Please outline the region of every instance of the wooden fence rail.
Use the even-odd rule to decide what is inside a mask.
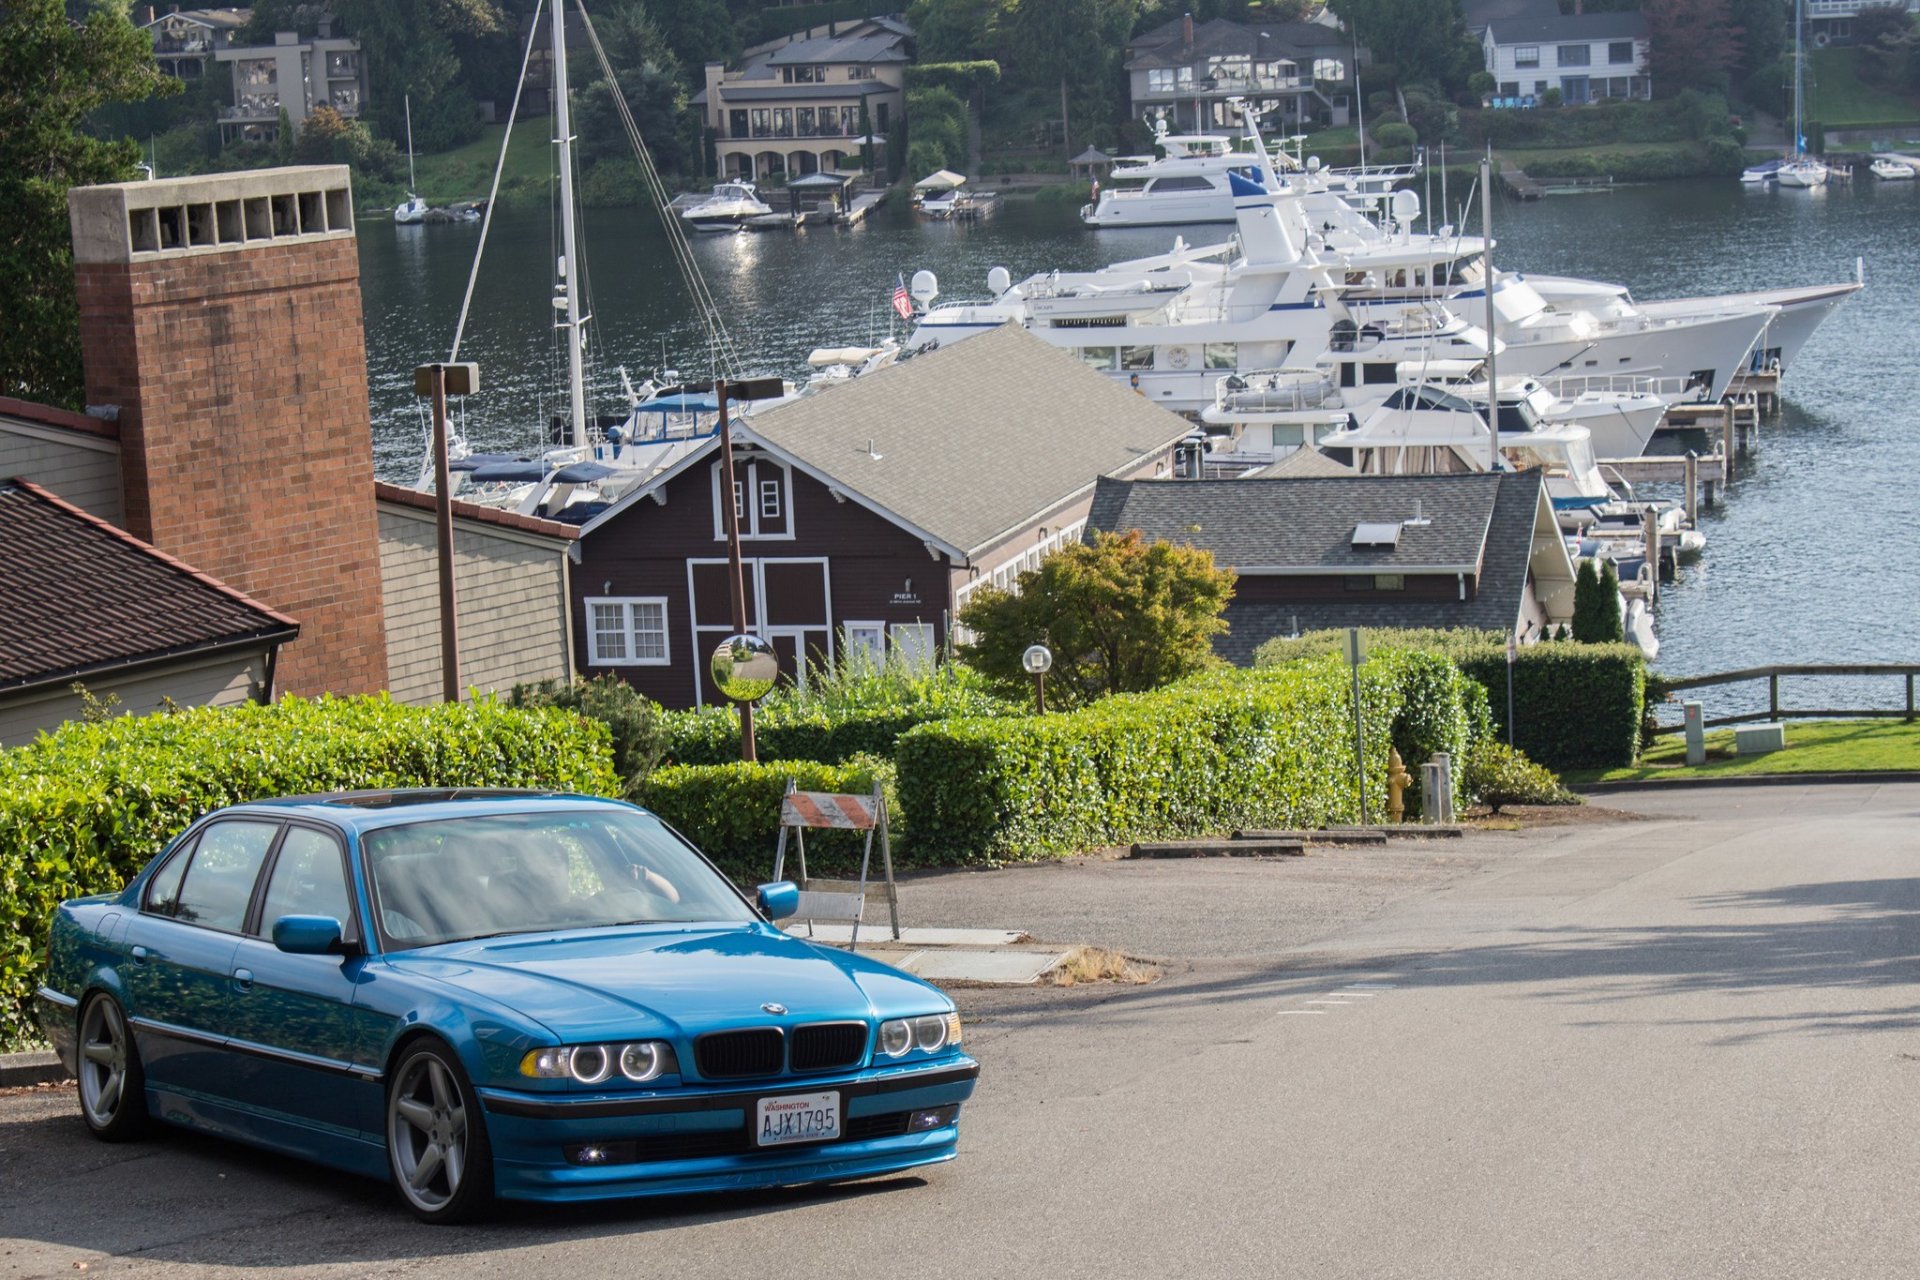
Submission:
[[[1768,710],[1713,718],[1703,722],[1707,728],[1788,719],[1900,718],[1912,723],[1916,718],[1916,677],[1920,675],[1920,664],[1805,664],[1764,666],[1671,680],[1667,687],[1676,694],[1692,689],[1766,681],[1768,688]],[[1896,677],[1904,679],[1904,708],[1782,708],[1779,682],[1786,677]],[[1684,723],[1656,724],[1656,734],[1683,733]]]

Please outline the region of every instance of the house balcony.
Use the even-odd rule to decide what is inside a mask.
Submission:
[[[278,95],[247,95],[234,105],[222,108],[220,113],[222,120],[249,121],[276,121],[282,105]]]
[[[1315,85],[1310,78],[1298,76],[1268,77],[1234,77],[1220,76],[1202,78],[1172,87],[1150,87],[1136,97],[1138,102],[1169,102],[1190,101],[1195,98],[1218,98],[1268,93],[1296,93],[1312,91]]]

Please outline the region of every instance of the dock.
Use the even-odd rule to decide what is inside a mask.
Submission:
[[[888,194],[887,189],[881,189],[862,192],[854,196],[848,207],[841,216],[840,221],[846,224],[856,224],[862,221],[876,208],[885,202]]]

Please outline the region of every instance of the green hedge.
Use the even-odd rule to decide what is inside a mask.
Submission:
[[[778,836],[780,800],[791,778],[801,790],[870,795],[878,778],[887,801],[889,830],[897,858],[901,851],[906,819],[899,808],[892,764],[870,756],[841,764],[825,764],[809,760],[774,760],[751,763],[670,766],[653,771],[640,790],[639,802],[678,830],[744,887],[770,881]],[[857,871],[864,833],[819,830],[807,834],[808,869],[813,874]],[[876,847],[872,872],[879,873],[879,852]],[[797,864],[788,869],[797,876]]]
[[[804,701],[790,694],[779,693],[755,710],[756,753],[760,758],[840,763],[859,755],[892,756],[898,736],[922,723],[957,716],[998,716],[1014,709],[985,690],[977,677],[950,665],[905,687],[894,687],[885,675],[855,686],[854,696]],[[661,759],[670,764],[715,765],[738,761],[740,753],[739,715],[731,706],[663,713]]]
[[[379,698],[301,700],[72,724],[27,746],[0,752],[0,1047],[31,1034],[28,1002],[39,979],[48,921],[60,900],[118,889],[191,821],[213,808],[250,799],[344,789],[432,785],[545,787],[617,796],[605,727],[564,712],[514,710],[487,699],[448,707],[410,708]]]
[[[1036,717],[950,720],[920,726],[900,737],[897,755],[902,802],[912,817],[915,856],[942,861],[993,861],[1035,858],[1139,840],[1221,833],[1237,827],[1317,826],[1356,820],[1350,672],[1336,660],[1323,659],[1274,670],[1213,672],[1152,693],[1112,697],[1075,712]],[[1463,764],[1472,713],[1459,696],[1460,682],[1441,676],[1432,657],[1395,653],[1361,668],[1363,712],[1368,726],[1398,726],[1448,744]],[[1381,815],[1385,801],[1386,743],[1375,729],[1370,739],[1365,781],[1369,814]]]
[[[1515,743],[1529,758],[1553,770],[1626,767],[1637,759],[1646,694],[1647,671],[1644,656],[1634,645],[1551,642],[1522,647],[1514,672]],[[1445,656],[1484,688],[1494,735],[1504,742],[1507,701],[1505,639],[1498,633],[1437,630],[1369,630],[1365,633],[1371,649],[1420,651]],[[1341,650],[1345,631],[1329,630],[1265,643],[1255,652],[1256,667],[1266,668]]]

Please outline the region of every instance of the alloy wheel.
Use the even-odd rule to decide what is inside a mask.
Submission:
[[[459,1193],[467,1173],[468,1121],[462,1094],[447,1064],[431,1052],[409,1058],[388,1099],[388,1138],[401,1192],[415,1208],[431,1214],[445,1208]]]
[[[127,1093],[129,1050],[127,1023],[117,1004],[111,998],[99,997],[90,1002],[83,1016],[79,1036],[79,1088],[82,1105],[92,1126],[97,1130],[111,1127],[122,1107],[129,1104]],[[132,1105],[139,1105],[140,1099],[132,1099]]]

